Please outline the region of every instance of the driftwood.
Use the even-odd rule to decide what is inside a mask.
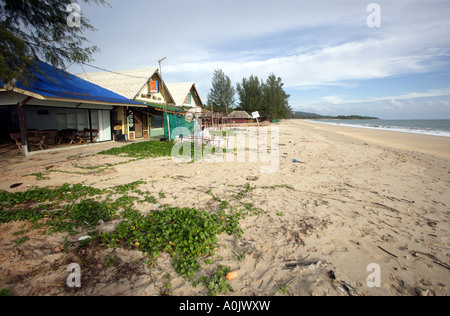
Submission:
[[[305,261],[309,256],[309,255],[304,258],[299,260],[285,260],[293,263],[286,263],[285,266],[288,269],[293,269],[299,266],[302,267],[306,267],[311,265],[315,265],[322,260],[317,259],[313,259]]]
[[[433,262],[434,263],[450,271],[450,267],[447,263],[443,262],[440,260],[435,256],[431,254],[417,251],[411,251],[411,254],[416,257],[418,253],[426,256],[430,258]]]
[[[285,265],[287,269],[293,269],[299,266],[302,267],[306,267],[311,265],[315,265],[321,260],[310,260],[308,261],[303,261],[292,263],[286,263]]]
[[[373,205],[379,207],[383,208],[392,212],[399,214],[400,212],[394,208],[390,207],[380,203],[376,202],[372,202]]]
[[[399,257],[395,255],[390,252],[379,246],[378,247],[378,248],[390,255],[397,259]]]

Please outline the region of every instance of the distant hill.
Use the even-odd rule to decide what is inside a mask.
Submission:
[[[326,119],[355,120],[376,120],[379,118],[375,117],[366,116],[352,115],[346,116],[342,115],[336,116],[325,116],[314,113],[295,111],[293,113],[293,118],[296,119]]]

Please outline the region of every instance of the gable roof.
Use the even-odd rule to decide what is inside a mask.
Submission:
[[[252,119],[254,118],[245,111],[234,111],[230,114],[230,118],[235,118],[248,119]]]
[[[185,100],[192,87],[193,83],[185,82],[187,83],[167,83],[167,87],[174,99],[176,107],[177,106],[183,106]]]
[[[142,89],[158,70],[155,66],[150,68],[146,68],[112,72],[94,72],[79,74],[76,75],[83,79],[96,84],[113,91],[131,100],[135,98]]]
[[[30,69],[36,78],[29,80],[29,85],[25,85],[19,82],[15,83],[11,91],[19,93],[38,99],[71,102],[76,102],[100,104],[119,105],[125,105],[144,106],[142,103],[136,102],[107,89],[101,87],[62,70],[57,69],[50,65],[41,61],[37,61],[36,67],[40,70],[38,71]],[[0,88],[5,88],[4,82],[0,79]]]
[[[203,106],[202,102],[199,96],[194,83],[192,82],[185,82],[183,83],[167,83],[167,86],[170,92],[174,99],[176,107],[177,106],[183,106],[186,99],[186,98],[191,91],[192,88],[194,88],[198,98],[199,99],[202,106]]]

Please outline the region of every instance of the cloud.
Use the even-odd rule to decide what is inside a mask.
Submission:
[[[448,17],[449,3],[445,1],[375,1],[381,5],[382,28],[369,28],[366,23],[368,2],[356,0],[282,0],[278,1],[266,0],[169,0],[162,2],[151,0],[134,0],[130,2],[110,0],[113,11],[82,6],[84,12],[99,31],[88,37],[103,50],[96,58],[96,65],[107,69],[118,70],[156,66],[157,60],[168,57],[163,66],[164,78],[170,82],[195,81],[205,102],[214,69],[221,68],[236,83],[253,74],[264,79],[271,73],[281,77],[290,95],[292,106],[317,106],[329,111],[346,106],[350,110],[361,104],[383,107],[387,104],[403,103],[405,108],[413,106],[404,101],[443,96],[450,94],[446,86],[450,86],[447,73],[442,72],[441,81],[436,81],[434,90],[429,84],[421,90],[418,83],[409,89],[404,86],[395,93],[395,86],[387,92],[376,86],[372,89],[358,90],[367,80],[405,77],[409,81],[415,75],[440,72],[450,65],[450,39],[448,35],[450,24]],[[314,90],[315,101],[303,102],[302,95],[308,94],[309,90]],[[448,99],[443,97],[442,102],[435,101],[445,108]]]
[[[287,87],[294,88],[345,84],[345,81],[353,81],[432,71],[447,63],[449,54],[449,42],[447,34],[450,24],[445,8],[448,13],[448,5],[433,1],[433,6],[429,2],[381,1],[382,28],[369,28],[366,24],[368,4],[360,1],[254,0],[196,0],[192,1],[168,0],[163,2],[136,0],[129,2],[110,0],[113,10],[83,6],[83,12],[100,31],[92,34],[92,39],[103,51],[96,59],[108,61],[100,65],[115,70],[136,67],[154,66],[160,58],[167,56],[167,72],[174,80],[191,76],[189,81],[208,82],[214,69],[221,68],[236,81],[251,75],[265,77],[272,72],[283,78]]]
[[[326,96],[321,98],[321,100],[325,101],[327,103],[336,104],[340,104],[347,103],[342,97],[338,96]]]
[[[362,99],[351,99],[336,95],[323,97],[319,100],[305,102],[300,100],[293,101],[291,104],[294,110],[310,112],[326,115],[348,115],[355,114],[373,116],[390,119],[441,119],[450,118],[450,89],[432,90],[421,93],[415,92],[401,95]]]
[[[400,109],[404,107],[404,103],[394,100],[391,100],[389,103],[399,109]]]
[[[450,88],[445,89],[434,89],[423,92],[411,92],[404,94],[400,95],[377,97],[370,97],[363,99],[350,99],[340,96],[326,96],[321,98],[321,101],[316,102],[322,102],[324,101],[333,104],[349,104],[353,103],[374,102],[386,101],[394,105],[402,105],[404,104],[397,100],[410,100],[422,98],[426,98],[441,97],[450,96]],[[448,105],[448,102],[444,101],[442,103]]]
[[[224,62],[210,61],[177,64],[172,67],[173,72],[182,72],[187,71],[204,73],[216,68],[223,68],[225,72],[230,73],[231,77],[240,78],[255,75],[264,77],[273,72],[283,78],[288,87],[298,87],[334,84],[344,81],[353,80],[364,80],[408,74],[424,73],[437,70],[448,64],[448,59],[438,58],[450,54],[450,49],[446,47],[433,46],[432,42],[428,39],[429,44],[421,42],[420,38],[428,37],[428,32],[419,31],[408,35],[388,34],[379,38],[356,40],[339,45],[326,47],[295,55],[275,57],[261,60],[257,57],[252,61],[233,60]],[[213,60],[223,60],[218,56],[213,56]]]

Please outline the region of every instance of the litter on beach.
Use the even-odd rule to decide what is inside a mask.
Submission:
[[[239,275],[238,271],[234,271],[234,272],[229,273],[226,275],[226,279],[230,281],[238,278],[239,276]]]
[[[292,159],[292,162],[297,163],[303,163],[303,164],[305,163],[296,159]]]

